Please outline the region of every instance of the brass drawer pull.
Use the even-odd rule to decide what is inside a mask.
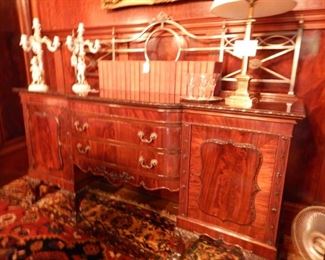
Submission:
[[[141,142],[149,144],[153,142],[153,141],[157,139],[158,136],[157,133],[154,132],[150,134],[150,135],[149,139],[144,138],[144,134],[145,135],[143,131],[138,131],[138,133],[137,134],[141,141]]]
[[[158,165],[158,161],[156,159],[152,159],[149,164],[150,165],[146,165],[145,162],[145,160],[143,156],[140,156],[138,161],[142,168],[147,169],[151,169],[157,166]]]
[[[75,121],[74,124],[76,131],[80,132],[84,132],[87,128],[88,129],[89,126],[88,123],[84,123],[82,126],[81,123],[79,121]]]
[[[90,151],[90,147],[88,144],[86,147],[82,147],[84,146],[80,143],[77,144],[77,149],[80,154],[85,154],[89,152]]]

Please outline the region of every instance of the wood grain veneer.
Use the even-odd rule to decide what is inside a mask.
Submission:
[[[255,196],[260,190],[257,181],[258,176],[262,162],[262,156],[258,149],[254,146],[249,144],[226,142],[215,139],[209,139],[201,145],[201,161],[202,167],[200,177],[201,186],[198,204],[201,211],[208,215],[216,217],[224,222],[232,222],[241,225],[249,225],[256,219]]]

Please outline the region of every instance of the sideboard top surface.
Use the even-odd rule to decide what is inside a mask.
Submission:
[[[134,100],[127,100],[109,99],[97,96],[92,94],[86,97],[82,97],[71,94],[67,94],[56,92],[48,92],[44,93],[38,92],[31,92],[26,89],[21,88],[17,88],[13,90],[22,94],[29,94],[36,97],[49,96],[71,100],[75,100],[91,102],[97,102],[114,105],[135,106],[163,109],[183,109],[198,110],[208,112],[215,112],[232,114],[262,117],[302,120],[305,116],[305,111],[303,103],[299,100],[291,103],[285,102],[260,102],[254,103],[252,108],[238,108],[225,105],[223,101],[213,102],[187,101],[176,102],[170,98],[162,94],[161,101],[157,102],[149,102],[144,99]]]

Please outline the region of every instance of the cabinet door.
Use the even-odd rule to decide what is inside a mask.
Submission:
[[[63,167],[63,162],[61,149],[60,132],[61,127],[60,120],[58,115],[49,110],[36,107],[30,106],[28,110],[28,121],[27,125],[30,143],[30,155],[31,167],[34,169],[40,168],[44,168],[48,170],[61,170]]]
[[[211,139],[201,144],[201,159],[202,169],[200,178],[201,180],[201,188],[199,198],[200,209],[207,214],[214,216],[224,221],[228,221],[236,223],[240,225],[247,225],[253,222],[255,218],[255,196],[259,189],[257,182],[257,177],[262,161],[262,156],[258,149],[253,145],[247,144],[239,144],[223,141],[216,139]]]
[[[274,174],[277,167],[277,160],[279,141],[279,136],[271,134],[266,134],[256,131],[243,131],[232,128],[192,125],[191,131],[188,190],[186,214],[189,218],[230,230],[234,232],[247,235],[257,240],[272,243],[274,238],[274,226],[270,231],[271,223],[269,218],[277,213],[272,211],[271,204]]]

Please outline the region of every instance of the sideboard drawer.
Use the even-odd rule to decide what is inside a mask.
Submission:
[[[171,152],[158,152],[154,149],[141,149],[141,147],[134,145],[127,146],[114,143],[96,141],[78,138],[73,138],[73,151],[74,157],[83,156],[100,161],[108,163],[115,166],[138,170],[140,174],[151,176],[157,175],[172,177],[179,177],[179,154]]]
[[[107,120],[91,117],[76,117],[72,120],[73,134],[82,137],[90,137],[98,139],[110,140],[114,140],[118,142],[123,142],[141,145],[167,149],[180,150],[180,141],[181,127],[177,125],[166,126],[162,126],[158,124],[146,124],[141,122],[133,121],[132,122]]]

